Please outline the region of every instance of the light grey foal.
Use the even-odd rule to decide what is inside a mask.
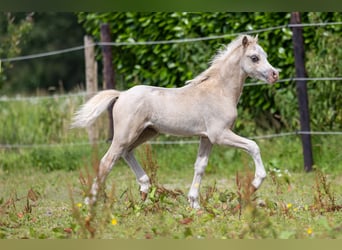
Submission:
[[[86,127],[92,124],[99,115],[106,110],[111,103],[115,103],[113,109],[114,135],[111,145],[106,154],[102,158],[96,178],[92,186],[90,195],[85,202],[92,203],[96,201],[99,187],[104,184],[107,176],[117,161],[122,157],[132,169],[135,174],[142,193],[146,194],[150,186],[149,178],[134,156],[134,148],[160,133],[182,136],[192,136],[196,135],[200,137],[199,149],[195,165],[195,173],[188,197],[191,207],[200,208],[198,198],[201,181],[213,144],[237,147],[247,151],[253,159],[256,167],[255,176],[252,185],[255,189],[259,188],[266,176],[259,148],[255,142],[237,135],[231,130],[237,115],[237,106],[246,78],[251,77],[270,83],[278,81],[278,71],[269,64],[265,51],[257,44],[257,39],[243,34],[233,41],[215,56],[209,68],[190,81],[182,88],[165,88],[146,86],[136,86],[126,91],[107,90],[100,92],[83,105],[74,118],[72,127]]]

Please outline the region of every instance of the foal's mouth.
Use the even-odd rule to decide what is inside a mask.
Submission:
[[[273,84],[278,81],[279,77],[279,72],[275,70],[271,70],[270,73],[269,71],[266,78],[268,83]]]

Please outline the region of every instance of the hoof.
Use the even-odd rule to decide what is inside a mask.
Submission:
[[[141,197],[142,201],[144,201],[148,198],[147,197],[148,194],[144,192],[140,192]]]
[[[188,199],[190,207],[196,210],[199,210],[200,208],[200,206],[198,200],[192,197],[189,197]]]
[[[96,201],[96,198],[92,197],[86,197],[84,200],[84,204],[90,206],[91,206],[95,205]]]
[[[250,192],[251,194],[255,193],[258,189],[252,185],[250,187]]]
[[[267,175],[256,175],[253,181],[252,182],[252,186],[256,189],[253,191],[255,191],[260,187],[264,180],[266,176]]]
[[[87,196],[84,200],[84,204],[88,206],[92,205],[92,202],[90,198],[88,197]]]

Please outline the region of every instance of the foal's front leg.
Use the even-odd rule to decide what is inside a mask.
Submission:
[[[195,168],[195,172],[192,184],[188,195],[188,199],[192,208],[199,209],[200,207],[198,199],[199,195],[199,190],[203,174],[208,163],[209,154],[210,154],[212,148],[212,144],[209,140],[209,139],[205,137],[201,137],[200,142],[198,153],[194,168]]]
[[[255,164],[255,176],[253,181],[252,182],[253,189],[256,190],[260,187],[263,181],[266,177],[266,172],[261,158],[260,151],[260,150],[257,144],[253,141],[243,137],[237,135],[230,130],[226,130],[221,133],[219,137],[216,138],[215,143],[222,145],[237,147],[243,149],[248,152],[253,159]]]

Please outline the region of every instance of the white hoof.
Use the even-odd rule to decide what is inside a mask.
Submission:
[[[138,179],[138,183],[140,186],[140,191],[143,193],[148,193],[150,188],[150,181],[148,176],[146,175],[142,176],[142,177]]]
[[[88,205],[90,204],[90,198],[88,197],[86,197],[84,201],[85,204]]]
[[[201,208],[200,207],[198,200],[192,197],[190,197],[188,198],[190,205],[190,207],[197,210]]]
[[[96,201],[96,199],[94,198],[86,197],[84,201],[85,204],[89,206],[89,205],[93,205]]]
[[[263,181],[266,177],[266,175],[260,176],[258,175],[257,174],[252,182],[252,186],[253,185],[255,189],[258,189],[261,185]]]

